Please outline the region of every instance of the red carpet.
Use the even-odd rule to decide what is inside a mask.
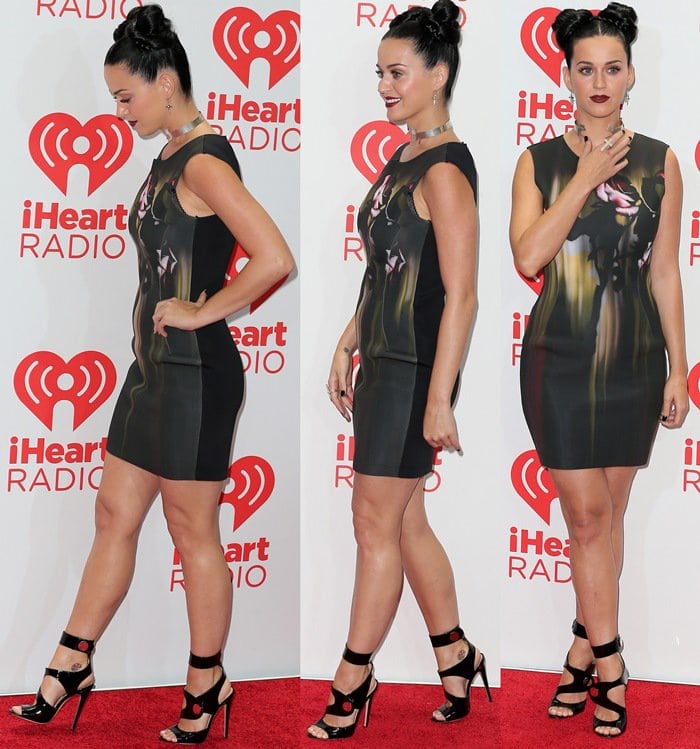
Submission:
[[[369,728],[358,727],[353,738],[340,745],[360,749],[471,747],[475,749],[577,749],[584,746],[617,749],[697,749],[700,745],[700,687],[669,685],[632,680],[628,699],[630,727],[623,737],[610,741],[594,736],[591,729],[592,709],[573,719],[558,721],[547,718],[545,707],[558,679],[556,675],[503,670],[503,687],[493,690],[494,702],[490,704],[482,687],[472,690],[472,712],[466,720],[445,727],[429,721],[430,712],[441,700],[441,690],[436,687],[382,684],[374,701]],[[179,709],[180,691],[174,688],[95,692],[88,702],[75,735],[68,730],[77,701],[71,701],[49,726],[37,726],[11,718],[5,713],[16,697],[0,698],[0,748],[5,749],[135,749],[158,746],[158,730],[173,722]],[[304,737],[305,727],[318,718],[327,697],[327,682],[289,680],[237,682],[229,739],[222,740],[223,712],[217,716],[205,746],[241,749],[284,749],[288,747],[319,748],[319,742]]]

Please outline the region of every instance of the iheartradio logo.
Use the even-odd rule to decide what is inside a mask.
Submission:
[[[538,295],[541,293],[543,286],[543,271],[540,271],[534,278],[530,278],[524,275],[516,268],[516,271],[521,280],[524,282]]]
[[[63,194],[67,195],[69,170],[76,165],[84,165],[88,171],[88,196],[94,192],[125,164],[133,149],[133,135],[128,125],[122,120],[112,115],[103,114],[92,118],[83,125],[74,117],[65,113],[58,112],[44,116],[33,127],[29,136],[29,151],[34,162]]]
[[[688,377],[688,391],[691,402],[700,410],[700,363],[697,363],[691,370]]]
[[[234,511],[233,532],[242,526],[270,497],[275,485],[275,475],[271,465],[260,456],[247,456],[236,460],[229,468],[229,480],[220,498],[220,504],[230,504]]]
[[[14,375],[14,389],[19,399],[50,431],[53,427],[53,414],[55,405],[61,401],[69,401],[74,408],[73,427],[74,431],[93,414],[111,395],[116,385],[116,370],[113,363],[105,354],[95,351],[85,351],[75,355],[67,362],[55,353],[47,351],[31,353],[19,363]]]
[[[236,243],[234,250],[227,272],[225,285],[229,285],[238,275],[243,269],[249,260],[249,256],[238,242]],[[288,277],[286,276],[276,283],[262,295],[250,304],[250,312],[254,312],[258,308],[280,288],[284,284]]]
[[[249,87],[251,65],[254,59],[265,59],[269,65],[269,88],[273,87],[300,63],[300,19],[299,14],[290,10],[282,10],[274,12],[264,19],[251,9],[246,7],[233,7],[222,14],[215,23],[213,30],[213,41],[216,52],[225,63],[245,86]]]
[[[560,11],[553,7],[543,7],[532,12],[522,24],[520,37],[523,48],[532,61],[557,85],[561,85],[561,70],[564,59],[564,54],[557,44],[555,40],[551,25]]]
[[[548,470],[542,466],[535,450],[530,450],[523,453],[516,458],[511,469],[511,481],[517,493],[537,514],[546,524],[550,525],[551,504],[558,496]]]
[[[384,167],[393,154],[397,147],[409,140],[409,135],[397,126],[387,121],[382,120],[370,122],[362,126],[355,134],[351,143],[351,159],[358,170],[370,183],[374,183]]]

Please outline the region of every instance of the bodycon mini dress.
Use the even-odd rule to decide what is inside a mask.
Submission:
[[[651,289],[650,264],[665,188],[664,173],[667,145],[637,133],[631,141],[627,167],[592,191],[560,250],[544,270],[543,289],[531,312],[522,347],[521,370],[521,394],[524,413],[540,459],[544,466],[565,469],[642,465],[647,462],[661,411],[666,373],[665,344],[659,314]],[[561,137],[531,146],[536,184],[543,196],[546,211],[576,173],[578,158]]]
[[[445,143],[425,151],[411,160],[401,162],[402,145],[394,154],[363,201],[358,212],[358,226],[365,248],[367,263],[356,312],[356,322],[360,367],[354,391],[353,417],[355,442],[353,466],[355,471],[370,475],[411,478],[426,475],[432,470],[434,450],[423,438],[423,420],[446,292],[441,279],[435,235],[432,224],[418,215],[413,202],[413,192],[419,181],[432,165],[443,162],[455,164],[467,178],[476,198],[477,180],[473,159],[464,143]]]
[[[239,175],[238,161],[225,137],[209,134],[192,139],[167,159],[157,158],[131,209],[128,227],[137,247],[139,282],[133,313],[133,351],[135,356],[119,396],[109,429],[107,449],[110,453],[162,477],[177,480],[222,480],[227,477],[233,430],[244,393],[242,362],[224,319],[191,332],[168,327],[166,337],[154,333],[152,316],[158,301],[174,297],[195,302],[204,290],[209,298],[223,287],[235,239],[217,215],[196,218],[185,213],[178,201],[176,187],[188,160],[198,154],[209,154],[227,163]]]

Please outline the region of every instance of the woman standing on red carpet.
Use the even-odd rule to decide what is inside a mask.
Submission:
[[[133,8],[115,32],[104,66],[106,83],[117,104],[117,112],[143,139],[162,132],[169,138],[135,198],[128,224],[137,249],[139,284],[133,315],[135,360],[129,370],[112,417],[101,484],[96,499],[96,533],[71,615],[33,704],[13,707],[12,714],[35,723],[48,723],[70,698],[78,697],[74,726],[94,685],[91,656],[95,645],[127,593],[133,574],[139,530],[156,494],[160,493],[170,536],[182,559],[191,649],[182,710],[177,724],[160,732],[161,739],[171,743],[201,743],[206,739],[214,716],[223,707],[226,736],[233,689],[223,670],[221,652],[229,630],[232,596],[231,578],[219,538],[218,510],[223,481],[227,478],[233,429],[243,397],[243,367],[224,318],[248,305],[291,271],[294,261],[274,222],[243,186],[236,157],[226,139],[214,133],[194,104],[188,60],[180,41],[157,4]],[[245,246],[251,261],[229,285],[224,285],[235,237]],[[139,721],[137,707],[123,720]]]
[[[485,658],[461,631],[452,568],[443,548],[427,522],[424,504],[424,478],[431,472],[435,449],[461,450],[452,408],[475,307],[476,226],[476,173],[469,149],[456,137],[449,120],[448,105],[459,61],[459,10],[451,0],[440,0],[430,9],[418,6],[394,18],[378,49],[379,91],[391,122],[407,124],[412,140],[393,155],[359,209],[358,224],[367,254],[367,266],[356,311],[339,339],[326,386],[332,403],[348,421],[352,412],[355,440],[352,506],[357,552],[355,586],[346,647],[334,677],[331,697],[322,718],[307,730],[316,739],[341,739],[352,735],[363,707],[366,721],[377,684],[371,660],[394,619],[405,574],[425,618],[447,700],[431,717],[444,724],[468,715],[470,688],[477,673],[486,682]],[[354,389],[351,381],[353,351],[359,350],[360,370]]]
[[[623,562],[623,519],[636,470],[647,462],[659,422],[667,428],[679,428],[688,412],[687,376],[682,297],[678,258],[682,185],[677,159],[667,144],[632,131],[621,119],[621,110],[636,79],[630,51],[637,34],[636,12],[628,6],[612,2],[596,16],[587,10],[563,10],[551,26],[567,61],[562,75],[576,105],[576,127],[565,135],[530,147],[520,158],[514,177],[510,238],[518,270],[531,278],[544,268],[544,287],[533,308],[522,347],[521,386],[524,413],[542,464],[550,469],[570,537],[572,579],[576,596],[575,636],[548,714],[554,718],[572,718],[584,709],[588,691],[596,705],[593,723],[595,734],[612,738],[624,733],[627,721],[625,699],[628,676],[618,632],[618,584]]]

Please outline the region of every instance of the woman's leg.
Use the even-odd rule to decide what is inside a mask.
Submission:
[[[219,504],[222,482],[196,481],[173,481],[162,479],[161,486],[164,512],[172,540],[181,557],[190,635],[190,651],[200,657],[212,656],[222,650],[229,629],[232,603],[232,587],[230,573],[222,551],[219,529]],[[195,696],[201,695],[213,686],[221,676],[221,666],[204,669],[190,667],[187,672],[186,689]],[[181,719],[178,724],[183,731],[197,731],[206,727],[209,717],[204,713],[201,718],[194,720]],[[220,704],[231,693],[230,682],[224,682],[219,695]],[[169,741],[175,741],[175,736],[168,728],[160,734]]]
[[[403,517],[401,537],[401,549],[404,572],[425,620],[429,634],[436,635],[448,632],[459,625],[459,614],[452,567],[445,551],[429,524],[424,506],[424,480],[414,490]],[[459,640],[452,644],[434,649],[439,670],[443,670],[464,659],[469,654],[464,640]],[[464,678],[457,676],[449,676],[442,679],[445,690],[457,696],[464,696],[467,692]],[[444,720],[444,715],[437,709],[432,716],[437,720]],[[481,656],[477,650],[474,662],[479,663]]]
[[[618,581],[622,570],[624,550],[624,515],[627,505],[633,480],[638,469],[634,467],[611,467],[603,469],[612,503],[612,545]],[[569,662],[573,667],[585,670],[594,659],[589,640],[575,637],[568,654]],[[558,699],[562,702],[576,703],[585,698],[585,692],[581,693],[566,693],[559,695]],[[550,707],[550,714],[565,717],[571,715],[571,710],[559,707]],[[577,595],[576,600],[576,618],[579,623],[585,626],[585,620]],[[564,669],[559,685],[570,684],[573,677]]]
[[[622,536],[619,530],[615,533],[613,515],[621,521],[634,472],[633,468],[613,470],[600,468],[596,469],[567,470],[551,469],[550,473],[558,491],[562,510],[570,536],[572,579],[590,645],[601,645],[614,640],[618,633],[618,579],[621,566]],[[596,661],[597,676],[603,681],[612,681],[620,676],[621,666],[619,655],[613,655]],[[609,698],[624,706],[624,687],[619,687],[610,691]],[[619,716],[598,706],[595,715],[602,719],[614,719]],[[605,728],[601,733],[617,733],[617,729]],[[608,476],[618,496],[614,500]]]
[[[115,613],[127,592],[133,575],[138,537],[143,521],[158,488],[158,477],[108,453],[105,459],[103,472],[95,507],[95,535],[91,551],[87,559],[73,609],[66,627],[67,632],[77,637],[94,640],[100,637]],[[87,655],[59,645],[50,662],[50,667],[65,671],[79,671],[87,665]],[[53,705],[65,692],[56,678],[45,676],[41,685],[41,692],[48,703]],[[12,709],[19,714],[19,706]]]
[[[354,529],[357,546],[355,581],[347,643],[349,648],[356,653],[372,653],[379,647],[394,617],[402,591],[403,575],[400,544],[402,519],[406,507],[418,482],[418,479],[408,479],[371,476],[355,473],[352,503]],[[337,669],[333,682],[335,688],[346,694],[352,692],[367,678],[368,666],[354,665],[343,659]],[[348,717],[327,715],[323,718],[330,726],[345,726],[354,722],[354,714]],[[308,729],[311,734],[321,739],[327,734],[315,724]]]

